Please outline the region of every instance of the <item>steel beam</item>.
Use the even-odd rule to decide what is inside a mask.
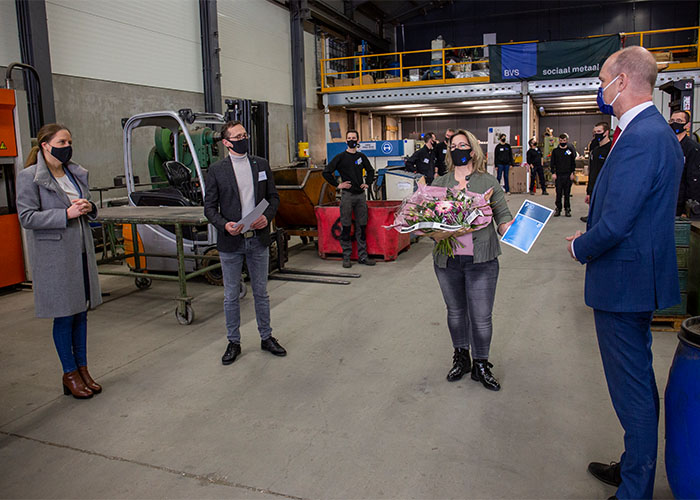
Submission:
[[[49,41],[45,0],[15,0],[21,57],[23,63],[33,66],[36,70],[41,82],[41,89],[36,81],[25,72],[24,77],[25,88],[28,96],[31,134],[33,138],[44,123],[52,123],[56,121]],[[40,112],[41,107],[43,112],[43,118]]]
[[[297,146],[299,142],[306,142],[307,135],[306,124],[306,97],[305,74],[304,51],[304,33],[303,24],[305,20],[309,19],[309,11],[307,0],[290,0],[290,19],[291,27],[290,34],[291,38],[292,62],[291,66],[292,74],[293,96],[293,107],[295,147],[295,151],[298,150]]]
[[[217,12],[217,0],[199,0],[200,28],[201,35],[202,55],[203,87],[204,91],[205,111],[211,113],[222,113],[222,97],[220,63],[219,52],[220,54]]]

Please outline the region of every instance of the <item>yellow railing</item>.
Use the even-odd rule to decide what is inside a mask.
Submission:
[[[651,52],[661,53],[666,52],[671,56],[669,61],[660,61],[668,65],[667,68],[673,70],[677,69],[696,68],[700,68],[700,26],[678,28],[620,33],[622,40],[623,46],[638,45],[646,48]],[[694,43],[682,45],[655,46],[650,42],[651,37],[656,34],[673,33],[683,31],[695,31]],[[684,60],[672,60],[676,57],[680,57]]]
[[[322,92],[374,89],[392,87],[402,87],[489,82],[489,60],[484,57],[466,61],[451,61],[448,53],[462,50],[485,49],[488,45],[473,45],[469,46],[361,55],[336,58],[324,58],[320,59]],[[653,52],[659,53],[668,52],[670,61],[663,61],[660,69],[673,69],[700,68],[700,26],[620,33],[623,46],[640,45]],[[650,42],[652,35],[694,30],[694,44],[655,46]],[[429,54],[429,58],[435,52],[441,52],[441,59],[431,59],[431,64],[404,65],[404,57],[416,54]],[[329,71],[332,63],[352,65],[352,69],[341,71]],[[382,67],[382,60],[388,58],[397,59],[392,66]],[[537,41],[503,43],[498,45],[533,43]],[[370,67],[374,59],[378,59],[377,67]],[[591,38],[609,35],[595,35]],[[680,60],[674,60],[677,56]]]

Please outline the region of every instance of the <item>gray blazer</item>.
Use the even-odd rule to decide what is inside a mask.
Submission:
[[[88,219],[97,217],[97,209],[93,203],[94,210],[88,215],[68,220],[66,210],[72,203],[51,174],[40,151],[37,158],[37,163],[22,170],[17,177],[17,204],[20,223],[27,232],[28,250],[31,264],[36,316],[42,318],[52,318],[72,315],[85,311],[86,307],[82,253],[86,252],[90,287],[90,306],[94,308],[99,305],[102,301],[93,241]],[[66,167],[77,181],[83,198],[90,199],[87,170],[70,161]]]

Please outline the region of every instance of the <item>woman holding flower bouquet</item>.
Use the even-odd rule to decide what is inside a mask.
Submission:
[[[496,229],[502,235],[512,222],[513,217],[507,205],[504,193],[498,181],[485,171],[485,156],[475,136],[468,131],[458,130],[451,139],[450,152],[446,157],[447,174],[436,179],[431,185],[466,192],[468,196],[483,195],[483,199],[489,201],[493,223],[489,220],[487,225],[461,229],[457,232],[437,231],[428,234],[437,242],[456,236],[457,240],[452,252],[434,252],[434,269],[447,307],[448,325],[454,348],[453,366],[447,376],[447,381],[456,381],[471,370],[471,378],[482,383],[487,389],[498,391],[501,385],[491,372],[492,364],[488,361],[492,332],[492,313],[499,270],[498,256],[501,252]],[[473,359],[473,364],[470,358],[470,348]]]

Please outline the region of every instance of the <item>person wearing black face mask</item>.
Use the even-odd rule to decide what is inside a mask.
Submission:
[[[568,145],[568,134],[561,134],[559,137],[559,146],[552,151],[550,167],[552,172],[552,178],[555,182],[556,190],[556,210],[553,215],[557,217],[561,215],[562,207],[562,196],[566,217],[571,217],[570,199],[571,187],[574,177],[576,152],[574,148]]]
[[[371,266],[375,265],[375,261],[369,258],[367,251],[366,230],[368,221],[367,190],[374,180],[374,170],[367,156],[357,150],[359,136],[357,130],[348,130],[346,134],[347,149],[333,158],[325,168],[322,175],[329,184],[342,190],[340,208],[340,220],[342,227],[340,238],[340,243],[343,253],[343,267],[347,268],[351,267],[352,242],[351,237],[353,213],[356,225],[355,238],[357,243],[358,263]],[[335,175],[336,170],[340,175],[341,183],[337,182]]]
[[[507,194],[509,194],[509,168],[514,165],[514,161],[512,151],[510,144],[506,142],[506,138],[505,134],[501,134],[499,141],[499,144],[495,146],[494,155],[494,161],[497,171],[497,180],[500,182],[503,176],[504,189]]]
[[[609,123],[604,121],[596,124],[593,130],[594,138],[589,151],[589,169],[588,180],[586,188],[586,194],[585,203],[589,204],[597,178],[610,152],[612,143],[609,136],[610,128]],[[579,219],[583,222],[587,222],[589,217],[585,216]]]
[[[496,392],[502,387],[491,371],[492,365],[489,361],[490,346],[493,332],[492,314],[499,271],[498,257],[500,250],[497,233],[503,235],[513,220],[502,189],[496,178],[486,172],[484,154],[475,135],[465,130],[457,130],[451,139],[449,155],[447,159],[448,172],[434,180],[432,185],[447,188],[454,188],[484,195],[491,191],[490,202],[493,212],[493,223],[479,230],[470,232],[462,230],[456,234],[461,245],[456,248],[454,257],[438,254],[433,256],[434,268],[447,309],[447,322],[454,349],[453,364],[447,375],[447,380],[453,382],[470,373],[471,379]],[[437,241],[456,233],[434,232],[429,236]]]
[[[431,184],[435,176],[436,160],[436,155],[435,146],[437,143],[434,133],[428,132],[424,134],[425,145],[409,157],[406,161],[406,170],[419,173],[425,177],[427,184]]]
[[[694,200],[700,202],[700,145],[690,137],[690,115],[687,111],[679,110],[675,110],[671,115],[669,123],[680,143],[684,156],[684,167],[679,188],[679,192],[676,215],[680,216],[685,213],[686,200]]]
[[[531,194],[535,194],[535,180],[536,176],[542,191],[542,195],[548,195],[546,188],[546,184],[542,162],[542,158],[543,154],[539,148],[535,139],[531,139],[529,142],[530,149],[527,151],[526,160],[531,167],[531,175],[530,190]]]
[[[267,351],[276,356],[285,356],[287,352],[272,335],[270,323],[270,304],[267,288],[269,260],[269,247],[271,242],[269,224],[275,216],[280,200],[268,161],[263,158],[247,154],[249,137],[246,130],[240,121],[229,121],[222,128],[222,144],[230,151],[226,158],[211,165],[207,173],[204,213],[209,221],[217,230],[217,248],[219,253],[224,284],[224,307],[228,345],[221,359],[223,365],[231,365],[241,352],[240,337],[240,308],[239,297],[242,266],[245,260],[254,296],[256,320],[261,341],[261,349]],[[269,204],[262,214],[250,225],[250,230],[243,232],[244,224],[240,223],[241,219],[251,213],[264,198]]]
[[[97,207],[90,201],[88,171],[72,161],[72,136],[67,128],[57,123],[42,126],[37,135],[38,145],[31,150],[24,169],[17,175],[17,204],[20,223],[26,231],[31,264],[36,316],[43,318],[53,318],[53,339],[64,372],[62,381],[64,394],[80,399],[90,398],[103,390],[92,378],[87,367],[87,311],[101,304],[102,299],[91,229],[89,221],[97,216]]]
[[[445,133],[444,141],[438,142],[435,147],[435,155],[436,159],[435,168],[435,175],[438,176],[444,175],[446,172],[446,156],[448,153],[450,140],[455,132],[453,128],[448,128]]]

